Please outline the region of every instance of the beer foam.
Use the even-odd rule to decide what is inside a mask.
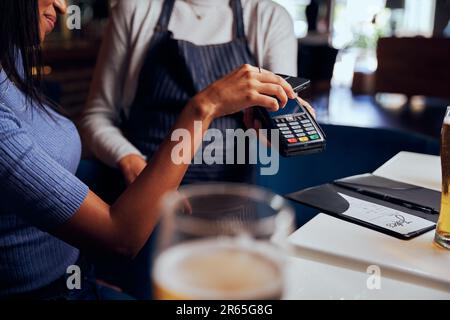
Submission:
[[[194,241],[172,247],[160,255],[155,263],[154,276],[155,285],[174,296],[179,296],[194,299],[274,299],[281,297],[283,286],[283,274],[278,255],[270,244],[255,242],[245,245],[232,240],[227,241],[223,240],[210,240]]]

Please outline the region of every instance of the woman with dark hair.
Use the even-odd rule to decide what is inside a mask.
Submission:
[[[152,161],[135,181],[112,206],[107,205],[74,176],[80,157],[80,140],[74,125],[56,111],[56,107],[44,97],[39,89],[40,71],[40,44],[55,25],[58,13],[65,13],[66,7],[63,0],[1,0],[0,6],[0,234],[0,297],[49,299],[53,298],[74,299],[93,298],[96,287],[84,281],[81,291],[67,289],[65,277],[68,266],[80,263],[78,247],[93,250],[104,250],[132,257],[137,254],[149,236],[158,220],[158,202],[163,194],[178,187],[187,169],[188,164],[176,164],[171,158],[171,152],[176,143],[166,139]],[[194,134],[194,121],[202,121],[203,133],[215,118],[240,111],[250,106],[259,105],[274,111],[285,104],[287,99],[295,96],[290,86],[281,78],[269,72],[248,65],[244,65],[206,88],[189,101],[179,116],[174,127],[187,129],[191,134],[191,154],[195,153],[202,135]]]

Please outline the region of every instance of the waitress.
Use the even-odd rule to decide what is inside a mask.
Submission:
[[[102,48],[82,126],[95,155],[106,164],[120,168],[129,185],[137,177],[173,127],[175,120],[189,99],[213,82],[243,64],[259,65],[275,72],[295,75],[297,68],[297,45],[290,16],[281,6],[266,0],[156,0],[152,1],[128,0],[119,2],[113,11],[110,24]],[[191,164],[183,183],[199,181],[223,181],[250,182],[253,178],[251,165],[221,165]],[[243,112],[214,120],[210,127],[220,130],[244,128]],[[227,149],[224,143],[223,158],[225,164]]]

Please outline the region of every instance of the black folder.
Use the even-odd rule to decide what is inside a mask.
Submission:
[[[392,180],[368,174],[365,174],[337,180],[332,183],[306,189],[286,195],[287,198],[300,203],[317,209],[328,214],[401,239],[410,239],[433,229],[438,219],[441,193],[440,192]],[[431,221],[433,224],[422,229],[406,234],[397,232],[344,214],[350,207],[349,202],[338,193],[393,209]]]

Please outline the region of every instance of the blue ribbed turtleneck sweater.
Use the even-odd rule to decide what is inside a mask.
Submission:
[[[77,249],[52,236],[47,232],[64,223],[77,211],[87,194],[88,188],[73,175],[79,163],[81,149],[79,136],[75,127],[70,121],[49,109],[51,116],[34,105],[26,105],[25,97],[6,76],[0,69],[0,296],[27,292],[49,284],[64,275],[68,266],[75,263],[79,254]]]

